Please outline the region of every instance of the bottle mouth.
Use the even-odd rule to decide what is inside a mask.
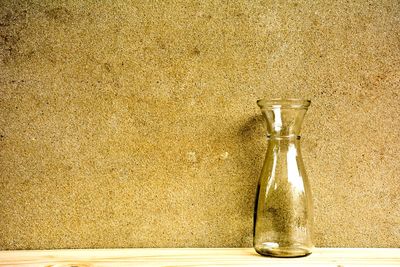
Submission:
[[[273,108],[277,107],[282,108],[293,108],[306,109],[310,106],[311,102],[311,100],[305,99],[294,99],[296,98],[283,99],[279,98],[273,99],[264,98],[262,99],[257,100],[257,105],[262,109],[269,108]]]

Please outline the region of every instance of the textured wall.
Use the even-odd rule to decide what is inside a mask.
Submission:
[[[400,141],[399,105],[400,101],[400,5],[397,0],[379,1],[176,1],[10,1],[0,0],[0,249],[100,247],[202,247],[251,246],[253,198],[266,147],[263,125],[255,101],[262,97],[299,97],[312,99],[312,105],[305,119],[302,144],[304,159],[312,186],[315,208],[315,240],[317,246],[400,246]]]

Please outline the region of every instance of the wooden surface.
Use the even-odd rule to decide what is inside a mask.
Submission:
[[[400,249],[393,248],[389,249],[348,249],[334,248],[324,249],[320,248],[315,250],[313,254],[307,257],[286,259],[263,257],[255,253],[253,249],[249,248],[220,248],[214,249],[200,248],[191,248],[175,249],[171,248],[169,249],[91,249],[69,250],[13,251],[0,251],[0,266],[32,266],[55,267],[124,266],[146,266],[156,267],[188,266],[192,267],[199,266],[291,266],[332,266],[336,267],[353,266],[400,266]]]

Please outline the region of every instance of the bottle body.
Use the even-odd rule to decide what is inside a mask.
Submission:
[[[254,221],[254,233],[253,244],[256,251],[262,255],[281,257],[298,257],[310,254],[313,248],[312,239],[312,199],[310,189],[301,154],[299,133],[300,125],[293,127],[296,122],[301,124],[305,111],[301,114],[297,108],[293,110],[290,106],[285,108],[279,107],[279,110],[273,110],[271,116],[269,106],[263,111],[269,125],[268,140],[268,148],[258,185]],[[286,129],[292,125],[292,130]],[[280,122],[275,121],[278,117]]]

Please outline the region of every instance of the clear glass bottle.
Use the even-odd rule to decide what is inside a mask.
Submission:
[[[267,121],[267,131],[268,147],[266,157],[258,184],[254,218],[254,233],[253,244],[256,251],[262,255],[280,257],[298,257],[310,254],[313,248],[311,235],[312,229],[312,201],[309,183],[306,174],[300,150],[300,132],[303,119],[311,102],[307,100],[295,99],[263,99],[256,101]]]

